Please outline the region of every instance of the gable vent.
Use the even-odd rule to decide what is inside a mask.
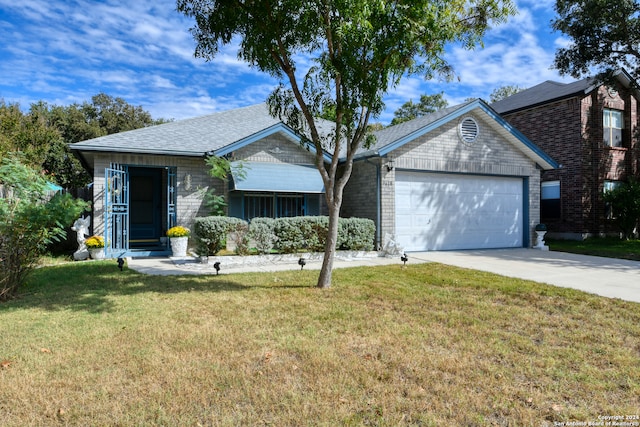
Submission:
[[[462,140],[466,143],[473,143],[478,138],[479,132],[479,127],[477,123],[474,119],[470,117],[466,117],[460,122],[459,127],[459,135]]]

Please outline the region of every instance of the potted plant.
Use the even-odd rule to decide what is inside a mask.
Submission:
[[[104,249],[105,245],[104,238],[101,236],[93,235],[86,239],[85,244],[90,254],[92,259],[104,259],[105,255]]]
[[[173,256],[180,257],[186,256],[186,254],[188,243],[188,238],[190,235],[190,231],[188,228],[181,226],[174,226],[167,231],[167,237],[169,238]]]

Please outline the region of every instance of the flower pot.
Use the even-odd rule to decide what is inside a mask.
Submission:
[[[90,255],[92,259],[104,259],[105,257],[105,252],[104,248],[90,248],[89,251]]]
[[[188,237],[171,237],[170,241],[172,252],[174,257],[185,257],[186,255],[188,243]]]

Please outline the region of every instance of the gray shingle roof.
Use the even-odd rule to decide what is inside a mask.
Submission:
[[[269,115],[266,104],[259,104],[251,106],[212,114],[208,115],[105,136],[73,144],[69,147],[75,150],[82,151],[101,151],[200,156],[251,136],[272,126],[279,124],[279,120],[274,118]]]
[[[504,99],[491,104],[491,107],[500,114],[504,114],[546,103],[553,101],[580,95],[584,95],[592,91],[596,87],[594,78],[588,78],[567,84],[553,81],[547,81],[530,88],[517,93]]]

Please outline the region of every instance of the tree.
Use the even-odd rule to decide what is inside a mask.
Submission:
[[[638,228],[640,224],[640,180],[633,178],[617,187],[604,193],[604,200],[610,207],[612,215],[623,234],[626,240],[637,234]]]
[[[35,267],[41,254],[49,243],[57,241],[65,236],[65,227],[69,226],[89,205],[85,202],[71,198],[68,194],[57,194],[51,198],[47,197],[46,181],[40,173],[24,164],[24,155],[15,153],[3,158],[0,164],[0,186],[3,193],[0,197],[0,268],[2,272],[0,276],[0,301],[12,298],[23,283],[28,275]]]
[[[494,89],[490,95],[490,102],[493,103],[499,101],[515,94],[525,89],[516,85],[505,85],[507,86],[502,86],[498,88]]]
[[[390,124],[394,125],[414,119],[434,112],[440,109],[448,107],[448,103],[443,96],[443,92],[433,95],[429,95],[425,94],[421,95],[419,103],[415,104],[410,100],[404,104],[397,110],[394,113],[394,117]]]
[[[23,113],[18,104],[8,104],[0,99],[0,157],[19,151],[25,154],[25,162],[31,167],[44,170],[51,180],[67,189],[84,187],[91,179],[80,163],[70,151],[68,144],[115,133],[165,123],[164,119],[153,120],[151,115],[139,106],[132,106],[121,98],[117,98],[101,93],[91,98],[91,103],[73,104],[66,106],[50,105],[42,101],[32,104],[27,112]]]
[[[584,1],[568,0],[556,0],[556,11],[559,17],[552,22],[552,28],[562,32],[572,40],[572,45],[557,50],[554,65],[561,73],[570,75],[576,78],[590,74],[590,68],[596,66],[604,76],[610,71],[624,67],[636,80],[640,75],[640,4],[637,0],[588,0]]]
[[[503,21],[516,11],[510,0],[454,0],[443,2],[428,0],[404,0],[390,1],[368,0],[280,0],[275,2],[264,0],[177,0],[177,10],[196,20],[191,30],[197,45],[194,55],[212,61],[224,45],[239,42],[238,57],[259,70],[279,79],[280,84],[267,100],[272,115],[282,120],[315,148],[315,163],[325,185],[325,198],[329,213],[329,226],[323,261],[318,281],[318,287],[330,287],[338,230],[338,220],[345,186],[351,175],[354,157],[359,148],[372,144],[373,136],[367,136],[368,121],[382,112],[384,95],[407,75],[423,74],[427,79],[437,74],[451,78],[452,68],[444,58],[446,43],[457,42],[469,50],[479,44],[490,23]],[[334,129],[327,134],[317,124],[322,111],[335,111]],[[331,156],[331,162],[325,165],[323,154],[326,150]],[[308,62],[312,66],[303,69]]]
[[[39,108],[35,108],[25,115],[18,104],[8,104],[0,99],[0,157],[3,158],[13,152],[23,152],[23,162],[34,168],[40,168],[47,158],[48,149],[51,145],[61,141],[60,133],[49,125],[46,117]]]

